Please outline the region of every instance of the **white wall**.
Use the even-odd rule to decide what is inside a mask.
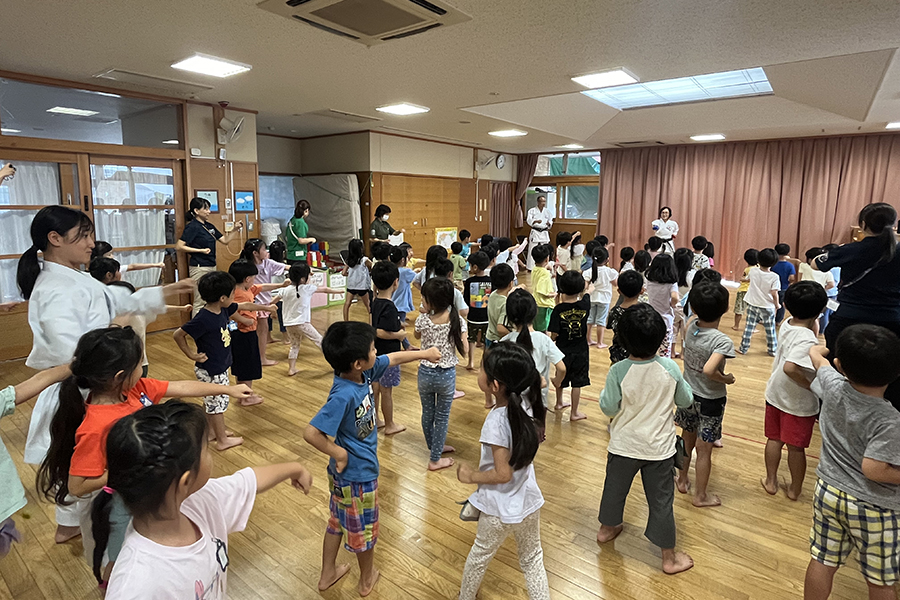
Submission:
[[[225,146],[227,153],[227,160],[234,161],[249,162],[253,163],[257,162],[256,119],[256,114],[239,111],[225,110],[224,113],[225,118],[235,123],[240,119],[244,119],[242,135],[235,141],[229,143]]]
[[[257,133],[257,154],[260,173],[271,173],[300,175],[301,171],[302,140],[271,136]]]
[[[373,170],[370,165],[369,131],[350,134],[308,139],[302,141],[301,158],[302,174],[340,174]]]
[[[192,149],[199,148],[201,152],[200,157],[205,158],[215,158],[215,127],[213,121],[213,107],[193,104],[187,104],[187,137],[188,147]]]
[[[370,165],[372,171],[463,178],[473,178],[474,153],[471,148],[388,135],[372,132],[370,138]]]
[[[485,169],[479,173],[479,180],[485,180],[510,182],[516,180],[517,173],[517,156],[505,153],[505,165],[503,169],[496,168],[496,159]],[[483,150],[478,150],[480,158],[483,158],[497,154]]]

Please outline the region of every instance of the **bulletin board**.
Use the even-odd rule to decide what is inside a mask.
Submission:
[[[452,243],[458,241],[458,229],[455,227],[451,228],[435,228],[435,244],[445,247],[449,250]]]

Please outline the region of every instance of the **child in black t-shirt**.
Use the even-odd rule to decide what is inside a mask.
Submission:
[[[399,283],[399,270],[396,264],[389,262],[378,262],[372,267],[371,276],[376,289],[376,295],[371,308],[372,325],[376,331],[375,348],[378,356],[402,351],[402,343],[406,338],[406,333],[403,328],[401,316],[391,298]],[[375,400],[375,411],[377,427],[384,428],[385,435],[391,435],[405,431],[407,426],[394,422],[392,390],[400,384],[400,366],[389,366],[380,379],[372,383]],[[379,404],[383,413],[384,421],[377,419]]]
[[[465,302],[469,309],[467,317],[468,331],[468,342],[469,346],[467,370],[474,370],[474,349],[479,340],[478,335],[480,331],[482,345],[486,338],[489,322],[487,306],[489,296],[491,292],[491,278],[484,273],[491,261],[489,255],[481,250],[469,256],[468,261],[471,265],[470,272],[475,274],[465,280],[463,284],[463,294]]]
[[[618,324],[625,310],[639,302],[639,298],[644,289],[644,279],[642,275],[634,270],[622,272],[617,281],[620,303],[611,309],[608,316],[608,327],[613,333],[613,341],[609,349],[610,362],[615,363],[628,358],[628,353],[617,333]]]
[[[562,299],[551,312],[548,331],[558,347],[564,354],[564,363],[566,367],[566,374],[560,387],[556,389],[557,400],[555,410],[561,411],[570,405],[563,403],[563,389],[572,386],[570,421],[575,421],[587,418],[585,414],[578,412],[581,388],[590,385],[589,366],[589,349],[587,337],[587,319],[591,309],[590,296],[593,286],[585,291],[585,280],[579,271],[568,271],[557,278],[557,287]]]

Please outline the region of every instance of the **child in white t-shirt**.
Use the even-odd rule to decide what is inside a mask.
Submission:
[[[225,599],[229,564],[228,535],[246,527],[257,494],[287,480],[304,493],[308,493],[313,479],[305,466],[295,462],[243,469],[230,476],[210,479],[212,461],[207,442],[207,420],[200,405],[171,401],[144,408],[121,419],[113,427],[108,436],[108,486],[120,495],[133,519],[111,575],[106,596],[107,600],[122,600],[156,598],[202,598],[206,600]]]
[[[801,281],[791,285],[785,292],[784,303],[792,317],[783,321],[779,331],[779,344],[766,390],[765,433],[767,440],[765,452],[766,477],[760,481],[768,494],[775,495],[779,488],[777,474],[783,447],[787,445],[791,482],[785,493],[789,499],[796,501],[800,494],[806,470],[805,449],[809,447],[815,422],[819,411],[819,400],[810,389],[815,373],[809,351],[818,344],[815,328],[818,317],[827,303],[827,295],[821,286],[811,281]]]
[[[835,279],[831,271],[820,271],[812,268],[811,264],[817,257],[825,253],[824,249],[819,247],[813,247],[806,251],[805,255],[806,259],[806,263],[799,264],[799,280],[804,281],[809,280],[817,282],[827,291],[836,287]]]
[[[520,561],[530,599],[550,599],[540,539],[540,510],[544,500],[535,478],[533,461],[543,437],[545,409],[540,399],[541,378],[529,353],[518,344],[498,342],[486,353],[478,381],[480,389],[497,397],[496,405],[486,417],[480,436],[481,454],[478,471],[463,462],[458,466],[458,480],[466,484],[478,484],[478,489],[469,497],[469,503],[481,512],[475,542],[466,560],[459,597],[460,600],[474,600],[490,561],[510,532],[515,536]]]
[[[605,247],[599,246],[593,250],[591,269],[583,272],[584,279],[594,286],[591,295],[591,308],[587,323],[587,336],[590,346],[598,346],[601,350],[608,347],[604,340],[608,314],[612,296],[612,287],[616,282],[619,273],[614,269],[607,266],[609,255]],[[595,343],[592,333],[596,326],[597,338]]]
[[[775,357],[777,345],[775,317],[780,305],[779,292],[781,288],[781,282],[778,274],[770,270],[778,261],[778,255],[774,249],[768,248],[758,252],[758,268],[752,268],[749,273],[749,285],[744,300],[746,304],[746,323],[740,347],[736,351],[741,354],[746,354],[749,349],[751,337],[757,324],[761,323],[765,326],[768,354]]]
[[[555,271],[557,275],[561,275],[567,271],[569,266],[569,262],[571,257],[571,249],[572,241],[576,236],[580,236],[580,232],[573,233],[564,231],[557,234],[556,241],[557,246],[556,251],[556,263]]]
[[[311,299],[314,294],[319,293],[342,294],[343,290],[335,289],[308,283],[311,270],[307,263],[295,263],[289,270],[290,287],[280,288],[272,293],[282,302],[282,323],[286,329],[286,334],[290,340],[291,346],[289,353],[289,366],[288,375],[292,376],[299,372],[296,368],[296,363],[303,335],[311,340],[317,347],[321,348],[322,336],[311,323]]]

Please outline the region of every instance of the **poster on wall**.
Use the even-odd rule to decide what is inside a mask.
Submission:
[[[448,249],[449,250],[453,242],[457,241],[457,228],[435,228],[435,243]]]
[[[210,211],[214,213],[219,212],[218,199],[218,192],[215,190],[195,190],[195,196],[207,200],[210,204]]]
[[[254,202],[254,191],[235,191],[235,210],[238,212],[254,212],[255,205]]]

